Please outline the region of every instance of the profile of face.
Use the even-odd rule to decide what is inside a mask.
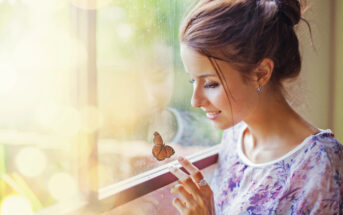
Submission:
[[[156,43],[153,47],[152,53],[147,57],[141,58],[145,60],[141,64],[141,69],[139,75],[140,80],[142,80],[142,84],[143,88],[141,89],[142,97],[144,98],[146,109],[146,116],[152,117],[166,109],[171,101],[173,89],[174,79],[173,63],[172,54],[172,47],[162,43]],[[146,56],[147,52],[142,55]]]
[[[225,129],[230,127],[243,120],[247,119],[253,115],[258,104],[259,98],[256,90],[258,85],[252,81],[244,81],[244,80],[240,72],[236,70],[227,62],[217,60],[217,63],[221,71],[224,78],[223,79],[226,83],[223,85],[207,56],[201,54],[184,44],[181,44],[181,56],[186,72],[190,75],[193,85],[193,93],[191,103],[193,107],[200,108],[206,113],[207,118],[213,122],[214,126],[220,129]],[[227,88],[228,96],[225,91],[225,85]]]
[[[99,99],[101,104],[102,110],[105,114],[104,125],[109,134],[114,135],[123,134],[124,137],[129,132],[141,135],[140,132],[144,132],[142,128],[153,118],[157,117],[167,108],[172,96],[174,80],[174,75],[172,55],[173,51],[171,47],[163,43],[155,43],[150,50],[145,47],[137,47],[137,50],[129,61],[121,59],[113,65],[102,68],[99,78],[101,86],[99,95]]]

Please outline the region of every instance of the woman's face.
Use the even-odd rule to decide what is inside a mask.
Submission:
[[[181,46],[181,55],[186,71],[190,76],[193,83],[193,93],[191,101],[193,107],[201,108],[206,114],[207,118],[211,120],[214,124],[214,126],[220,129],[225,129],[230,127],[242,120],[245,120],[251,116],[252,116],[257,105],[258,97],[255,84],[251,81],[244,82],[241,74],[230,66],[229,63],[222,61],[216,61],[219,66],[222,73],[226,82],[228,97],[225,92],[224,87],[216,73],[216,72],[209,60],[206,56],[202,55],[183,44]]]

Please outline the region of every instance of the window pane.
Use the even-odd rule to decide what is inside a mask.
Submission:
[[[114,2],[98,10],[97,21],[97,54],[99,105],[102,121],[98,142],[99,152],[99,160],[100,186],[104,186],[138,174],[142,172],[173,160],[179,155],[188,155],[200,150],[218,143],[220,138],[220,132],[214,129],[206,118],[189,105],[193,86],[188,82],[189,78],[185,72],[179,54],[178,29],[181,17],[191,1],[166,0],[123,0]],[[159,162],[152,156],[153,140],[153,134],[156,130],[160,133],[165,143],[173,147],[176,153],[170,158]]]
[[[53,0],[46,1],[42,0],[1,0],[0,5],[0,146],[0,193],[1,211],[5,214],[13,214],[13,209],[18,214],[30,214],[42,208],[78,194],[78,184],[75,176],[78,168],[74,165],[76,152],[72,145],[76,140],[76,136],[82,124],[81,112],[76,108],[75,80],[75,63],[79,62],[78,51],[83,49],[71,33],[70,10],[69,1]]]

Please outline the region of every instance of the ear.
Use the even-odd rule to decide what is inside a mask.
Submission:
[[[273,72],[274,66],[274,61],[269,58],[264,58],[257,66],[255,70],[254,69],[254,74],[257,86],[265,86],[268,82],[270,79]]]

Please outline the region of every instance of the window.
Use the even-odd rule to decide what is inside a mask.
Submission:
[[[23,214],[34,214],[68,213],[80,209],[88,209],[98,203],[104,204],[105,210],[118,206],[170,183],[175,179],[167,172],[165,164],[174,161],[178,155],[188,156],[200,152],[194,159],[199,167],[203,168],[215,162],[217,151],[209,148],[219,143],[221,133],[213,128],[206,119],[190,106],[191,87],[179,56],[178,33],[179,22],[190,1],[138,0],[105,2],[96,7],[77,1],[47,1],[1,0],[0,5],[0,66],[1,70],[0,145],[0,196],[2,215],[15,214],[19,204]],[[156,130],[161,134],[165,142],[176,150],[176,155],[159,162],[152,156],[153,134]],[[206,155],[202,154],[205,149],[209,150]],[[164,177],[161,183],[154,182]]]
[[[178,37],[178,28],[180,19],[187,4],[183,1],[149,0],[151,1],[118,1],[99,10],[97,17],[97,39],[98,91],[99,111],[103,120],[98,139],[99,177],[101,187],[117,182],[166,163],[175,158],[158,161],[152,156],[153,134],[156,130],[161,134],[166,143],[174,147],[177,155],[188,155],[196,151],[213,145],[219,142],[220,133],[212,128],[205,118],[190,108],[190,100],[191,86],[188,82],[189,77],[184,73],[182,63],[179,56]]]

